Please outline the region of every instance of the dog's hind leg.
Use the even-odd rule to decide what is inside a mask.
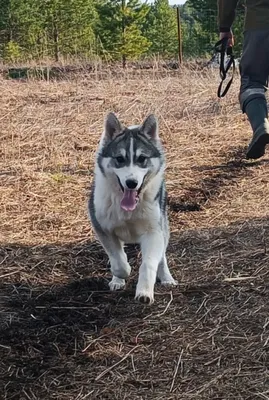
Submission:
[[[176,285],[179,283],[178,282],[174,280],[170,272],[168,265],[166,256],[166,252],[169,241],[170,234],[169,229],[169,224],[168,219],[166,213],[163,218],[163,225],[164,238],[165,248],[160,262],[158,266],[157,277],[160,281],[162,285]]]
[[[164,254],[158,266],[157,276],[160,281],[162,285],[174,285],[174,286],[178,284],[178,282],[174,280],[174,279],[171,274],[168,267],[166,255]]]
[[[127,260],[127,256],[125,252],[124,253],[123,243],[117,236],[113,235],[107,235],[102,231],[98,232],[96,229],[97,236],[109,258],[111,270],[113,277],[109,284],[110,290],[117,290],[123,288],[125,285],[125,279],[130,275],[131,268]]]

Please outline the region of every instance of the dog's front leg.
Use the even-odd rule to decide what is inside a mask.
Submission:
[[[139,272],[138,284],[137,285],[135,298],[143,302],[149,303],[153,303],[154,299],[154,287],[156,280],[158,266],[162,258],[164,250],[164,240],[162,232],[154,231],[144,234],[141,241],[142,261]]]
[[[131,268],[128,262],[126,253],[124,252],[123,243],[117,238],[113,238],[115,246],[112,251],[108,253],[111,267],[111,271],[113,275],[112,279],[109,284],[110,290],[117,290],[122,289],[125,285],[125,280],[130,274]]]
[[[96,232],[101,243],[103,247],[109,258],[111,269],[113,276],[111,281],[109,284],[110,290],[119,290],[125,286],[125,279],[130,275],[131,268],[128,262],[126,253],[124,252],[123,243],[117,236],[113,234],[109,235],[106,234],[102,231]]]

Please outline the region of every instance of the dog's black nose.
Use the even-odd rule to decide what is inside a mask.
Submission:
[[[135,189],[137,187],[138,181],[134,179],[127,179],[126,181],[126,185],[128,189]]]

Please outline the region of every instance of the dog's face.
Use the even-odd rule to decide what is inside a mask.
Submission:
[[[151,178],[159,172],[164,162],[160,140],[158,134],[158,124],[155,116],[151,115],[146,119],[142,125],[128,128],[123,127],[114,114],[110,113],[107,117],[105,124],[105,129],[102,138],[101,146],[98,158],[98,164],[102,173],[107,177],[111,177],[122,193],[121,207],[126,211],[134,211],[139,200],[139,195]]]

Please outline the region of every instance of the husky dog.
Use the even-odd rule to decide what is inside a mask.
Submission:
[[[113,276],[109,285],[111,290],[117,290],[125,287],[125,279],[129,276],[131,269],[124,251],[124,243],[139,243],[142,251],[142,264],[140,268],[135,298],[143,302],[150,303],[154,302],[154,286],[157,278],[164,284],[176,285],[176,281],[172,277],[167,264],[166,251],[169,239],[169,226],[166,208],[166,192],[164,180],[165,161],[162,147],[158,133],[158,124],[155,115],[149,115],[141,126],[124,127],[113,113],[109,113],[106,119],[104,129],[96,156],[94,181],[89,202],[89,213],[93,228],[109,258]]]

